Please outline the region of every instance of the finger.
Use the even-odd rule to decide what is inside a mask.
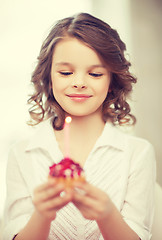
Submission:
[[[42,191],[38,193],[37,194],[35,197],[35,199],[39,202],[46,201],[60,195],[61,192],[65,190],[65,186],[62,184],[57,184],[57,185],[49,187]]]
[[[81,193],[77,191],[76,193],[76,190],[73,194],[73,200],[72,200],[74,204],[78,204],[86,207],[90,207],[91,209],[91,207],[96,205],[96,201],[95,199],[90,197],[89,195],[85,193],[86,194],[79,194]]]
[[[50,201],[43,202],[41,206],[41,210],[44,211],[54,210],[56,211],[64,206],[69,202],[72,200],[72,192],[68,191],[70,192],[66,192],[66,190],[62,196],[61,194],[56,197],[49,200]]]
[[[74,188],[76,193],[76,191],[79,193],[81,193],[81,195],[85,195],[95,199],[101,198],[105,196],[105,193],[103,191],[96,187],[91,184],[90,184],[87,182],[80,183],[79,181],[79,183],[75,183]]]
[[[58,210],[68,204],[72,199],[72,193],[68,192],[64,192],[64,193],[62,196],[61,194],[59,198],[61,198],[61,199],[60,203],[58,200],[57,205],[57,210]]]
[[[73,204],[79,209],[83,216],[87,219],[95,220],[100,218],[101,217],[106,214],[107,210],[108,209],[104,207],[106,206],[102,204],[96,200],[92,198],[84,196],[75,195],[73,198]]]
[[[74,188],[75,192],[79,193],[81,195],[89,195],[93,196],[94,194],[93,193],[94,189],[93,186],[86,182],[81,183],[77,183],[77,181],[74,186]]]
[[[34,192],[38,193],[36,192],[40,192],[47,189],[48,188],[52,186],[55,186],[57,183],[56,179],[52,178],[54,179],[50,178],[52,179],[47,179],[49,180],[45,183],[36,187],[34,191]]]
[[[98,212],[95,202],[93,207],[93,203],[91,202],[89,202],[89,205],[87,201],[86,205],[76,201],[73,202],[73,203],[78,209],[80,211],[84,218],[91,220],[93,220],[97,219],[98,213]]]

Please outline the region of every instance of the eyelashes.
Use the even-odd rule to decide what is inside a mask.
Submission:
[[[101,73],[89,73],[90,76],[98,78],[96,77],[100,77],[104,75]]]
[[[103,76],[103,73],[90,73],[92,72],[88,73],[89,75],[95,78],[97,78]],[[63,72],[65,71],[60,71],[59,74],[63,76],[69,76],[73,74],[73,72],[67,72],[69,71]]]
[[[68,76],[73,74],[73,72],[59,72],[60,74],[64,76]]]

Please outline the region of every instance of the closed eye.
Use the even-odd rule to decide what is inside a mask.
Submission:
[[[89,73],[90,76],[95,77],[100,77],[104,75],[101,73]]]
[[[73,74],[73,72],[60,72],[62,71],[58,72],[62,75],[67,76]]]

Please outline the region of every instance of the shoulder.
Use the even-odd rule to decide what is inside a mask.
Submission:
[[[147,140],[134,135],[129,131],[125,130],[124,128],[115,126],[110,123],[107,123],[106,125],[102,137],[103,135],[103,141],[104,141],[106,145],[110,145],[125,152],[127,151],[130,152],[140,152],[144,150],[145,149],[153,149],[153,147],[151,143]]]
[[[142,178],[153,179],[153,182],[156,178],[156,157],[154,148],[152,144],[147,140],[143,138],[136,136],[133,135],[123,131],[122,130],[115,127],[115,132],[116,132],[115,136],[117,137],[118,136],[121,142],[122,139],[122,141],[123,147],[122,152],[124,160],[125,166],[128,164],[129,172],[129,176],[135,176],[133,177],[142,176]]]
[[[126,142],[128,148],[133,149],[137,151],[143,151],[145,149],[153,149],[153,145],[146,139],[136,136],[130,134],[126,134],[125,132],[125,136]]]
[[[127,134],[126,135],[126,145],[129,152],[131,153],[132,157],[139,159],[140,162],[142,158],[144,160],[142,161],[147,161],[147,162],[151,161],[151,162],[155,161],[155,153],[153,145],[146,139],[140,137]]]
[[[130,163],[132,168],[136,168],[148,170],[149,167],[150,171],[156,171],[156,159],[154,147],[148,140],[134,135],[123,132],[120,130],[116,130],[119,131],[123,139],[125,147],[125,156],[128,156],[130,160]]]
[[[30,151],[30,150],[43,147],[45,143],[47,143],[51,136],[53,137],[54,136],[52,127],[50,119],[44,121],[35,127],[34,127],[30,133],[23,136],[16,142],[12,145],[11,150],[12,151],[16,153],[19,152],[19,153],[26,152]]]
[[[25,138],[27,139],[22,139],[16,142],[10,147],[8,155],[7,166],[7,171],[10,175],[13,170],[13,168],[15,172],[15,169],[19,169],[21,164],[24,160],[26,157],[26,149],[30,141],[30,138]]]
[[[19,140],[13,144],[10,148],[10,152],[16,153],[19,152],[24,152],[30,142],[30,139],[32,138],[28,137],[26,138],[24,138]]]
[[[58,146],[50,120],[46,120],[37,126],[32,133],[26,136],[25,136],[20,140],[15,143],[14,144],[10,149],[8,159],[8,165],[18,165],[20,168],[26,166],[28,167],[31,164],[35,164],[35,162],[39,162],[43,161],[43,159],[47,160],[52,159],[53,161],[54,156],[57,157],[58,151]]]
[[[116,136],[119,136],[121,140],[122,138],[127,149],[128,148],[132,149],[137,150],[141,150],[147,148],[153,148],[153,146],[148,140],[141,137],[139,137],[133,134],[133,132],[129,131],[125,131],[124,129],[113,126],[112,128],[114,128],[114,134],[115,132]]]
[[[111,125],[109,125],[106,130],[107,134],[106,136],[108,144],[118,149],[124,153],[125,158],[129,159],[130,162],[136,164],[142,164],[150,163],[151,165],[155,165],[155,153],[153,145],[147,140],[143,138],[136,136],[121,128]]]

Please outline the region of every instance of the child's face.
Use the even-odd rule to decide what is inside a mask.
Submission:
[[[90,114],[96,113],[101,114],[102,109],[101,106],[107,95],[110,83],[110,72],[107,70],[94,50],[87,46],[85,44],[74,38],[68,38],[60,41],[56,46],[54,52],[52,61],[51,74],[53,93],[55,98],[62,108],[69,114],[75,116],[86,116]]]

